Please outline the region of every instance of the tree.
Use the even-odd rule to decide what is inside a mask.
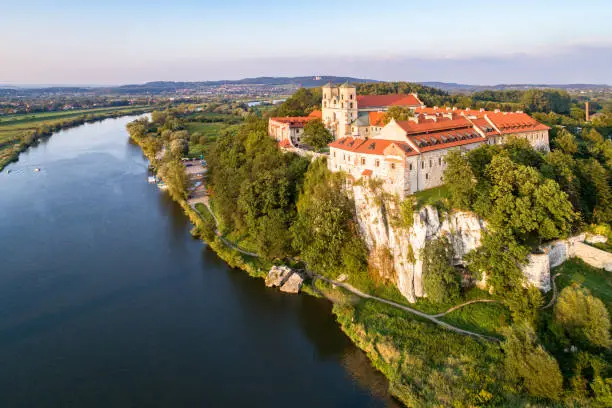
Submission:
[[[554,309],[554,316],[555,322],[559,327],[563,328],[570,338],[584,345],[598,347],[607,348],[611,346],[610,335],[610,321],[607,309],[601,300],[591,295],[589,290],[574,284],[563,289],[560,294]]]
[[[514,163],[507,155],[496,155],[492,160],[487,169],[487,174],[493,187],[490,194],[491,202],[491,208],[487,218],[497,230],[503,230],[518,238],[518,242],[525,242],[547,240],[560,237],[568,233],[576,217],[571,204],[567,198],[567,194],[563,192],[555,181],[548,179],[544,180],[535,168]]]
[[[426,242],[421,254],[423,265],[423,286],[428,298],[437,303],[448,302],[455,300],[459,296],[460,286],[460,277],[452,265],[453,251],[452,245],[446,237],[443,236]]]
[[[168,191],[175,200],[180,201],[185,200],[187,195],[188,179],[186,174],[184,165],[180,161],[173,159],[162,164],[159,169],[159,173],[162,178],[168,187]]]
[[[515,326],[506,332],[506,340],[501,344],[505,354],[505,368],[509,377],[521,383],[526,390],[534,397],[547,398],[553,400],[559,400],[562,392],[563,378],[558,363],[541,345],[537,345],[536,334],[530,325],[525,323]]]
[[[175,139],[170,142],[170,150],[171,154],[178,158],[180,158],[188,154],[189,150],[189,146],[187,140],[183,139]]]
[[[304,127],[304,135],[302,140],[305,144],[318,149],[325,147],[334,140],[332,135],[325,127],[321,120],[317,119],[313,119],[306,123]]]
[[[342,190],[343,178],[337,173],[332,173],[328,170],[324,158],[312,162],[305,177],[303,190],[297,203],[298,216],[291,229],[293,236],[293,245],[312,270],[331,276],[340,272],[356,273],[365,270],[367,258],[365,246],[359,234],[359,230],[354,220],[354,206]]]
[[[407,107],[397,106],[391,106],[384,115],[383,120],[383,124],[386,125],[393,119],[397,121],[404,121],[408,120],[414,116],[413,110]]]
[[[446,185],[449,191],[451,199],[451,203],[454,208],[466,209],[470,209],[476,193],[476,179],[473,174],[472,169],[468,160],[460,151],[455,150],[448,153],[445,158],[447,165],[446,169],[443,175],[443,181]]]

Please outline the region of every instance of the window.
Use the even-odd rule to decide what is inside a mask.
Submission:
[[[395,163],[391,163],[391,169],[395,169]]]
[[[334,159],[336,157],[336,153],[334,150],[333,155]]]
[[[412,171],[413,167],[411,162],[409,165],[409,170]]]
[[[379,167],[380,163],[380,161],[378,160],[376,160],[375,165],[377,167]]]
[[[425,164],[423,160],[421,163],[421,168],[424,169],[424,166]]]
[[[353,106],[353,104],[354,103],[350,102],[349,106],[352,110]]]
[[[430,158],[429,162],[429,166],[431,169],[432,165],[432,161]]]
[[[353,97],[353,94],[350,94],[350,98],[352,101]]]
[[[365,165],[366,163],[366,159],[362,157],[361,160],[361,165]]]
[[[428,179],[428,175],[426,172],[425,177],[427,181]]]
[[[438,160],[439,164],[440,166],[442,163],[442,159],[440,156]]]

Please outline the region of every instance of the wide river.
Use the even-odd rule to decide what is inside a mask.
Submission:
[[[364,354],[353,346],[334,321],[328,302],[303,295],[285,295],[238,270],[231,269],[200,242],[191,238],[189,221],[165,193],[146,183],[147,163],[139,148],[129,143],[125,125],[135,118],[118,118],[63,131],[21,155],[20,160],[0,172],[0,407],[374,407],[395,405],[386,393],[387,381],[371,367]]]

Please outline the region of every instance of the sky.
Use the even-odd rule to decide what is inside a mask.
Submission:
[[[192,0],[108,0],[104,1],[46,0],[0,0],[0,84],[79,84],[114,85],[162,80],[177,81],[200,81],[265,76],[339,75],[383,80],[436,81],[488,85],[502,83],[612,83],[612,1],[518,0],[511,1],[431,0],[353,0],[283,0]]]

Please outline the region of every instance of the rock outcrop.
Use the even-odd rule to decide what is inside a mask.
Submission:
[[[302,276],[297,272],[293,272],[280,288],[282,292],[297,294],[300,290],[302,286],[304,280]]]
[[[394,225],[389,214],[398,211],[393,202],[385,202],[383,206],[366,187],[354,186],[353,191],[358,222],[369,249],[380,247],[388,248],[393,257],[396,284],[401,293],[411,302],[415,302],[417,298],[425,296],[422,281],[422,262],[420,258],[420,252],[427,241],[440,236],[447,236],[452,244],[455,254],[455,264],[462,265],[465,254],[481,245],[481,236],[485,226],[483,221],[470,212],[452,212],[441,219],[437,209],[427,205],[414,214],[413,224],[409,226],[401,226]]]
[[[399,209],[393,207],[398,205],[391,200],[384,202],[366,187],[355,185],[352,190],[356,208],[357,219],[365,241],[371,251],[381,247],[386,248],[392,253],[396,287],[409,302],[415,302],[417,298],[425,296],[422,280],[422,264],[420,253],[426,242],[441,236],[446,236],[452,244],[455,256],[454,261],[455,265],[464,265],[464,255],[480,246],[483,233],[487,224],[473,213],[460,211],[440,214],[437,209],[431,206],[425,206],[414,213],[412,225],[394,225],[391,214],[398,213]],[[545,291],[550,290],[550,268],[566,260],[569,252],[566,245],[558,245],[541,254],[532,254],[523,270],[528,282]],[[486,285],[483,279],[480,285]]]
[[[303,283],[304,279],[302,275],[286,266],[272,266],[265,280],[266,287],[280,287],[281,292],[292,293],[299,293]]]
[[[265,280],[266,287],[278,287],[282,286],[285,281],[289,278],[292,273],[292,271],[289,267],[285,266],[272,266]]]

